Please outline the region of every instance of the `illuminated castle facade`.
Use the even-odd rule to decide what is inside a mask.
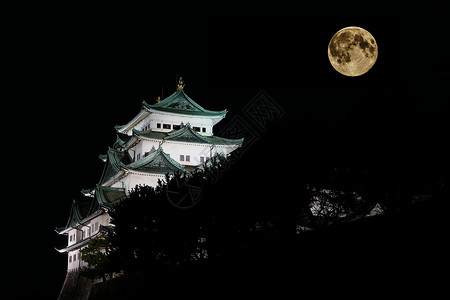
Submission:
[[[98,184],[93,189],[81,191],[85,197],[81,200],[73,200],[68,222],[64,227],[57,228],[56,233],[67,236],[67,246],[56,251],[68,254],[68,272],[87,265],[82,259],[80,250],[87,245],[90,239],[96,236],[110,226],[110,219],[108,211],[115,204],[122,199],[137,185],[143,185],[156,186],[159,179],[164,180],[167,173],[172,174],[178,171],[191,172],[205,163],[213,156],[220,153],[227,155],[242,145],[244,139],[232,140],[218,137],[213,135],[213,127],[225,117],[227,110],[217,111],[206,110],[185,94],[183,81],[180,79],[177,90],[170,96],[153,104],[143,101],[141,109],[137,115],[125,125],[116,126],[117,140],[105,155],[100,155],[100,159],[104,162],[104,169]]]

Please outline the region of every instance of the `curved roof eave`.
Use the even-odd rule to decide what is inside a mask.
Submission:
[[[228,110],[217,111],[213,111],[205,109],[197,103],[192,99],[185,93],[183,88],[180,88],[172,94],[159,102],[155,104],[149,104],[143,101],[143,107],[156,111],[160,111],[184,115],[190,115],[212,117],[224,117]]]
[[[126,133],[129,131],[150,114],[150,112],[143,104],[141,109],[139,113],[130,121],[127,124],[123,125],[118,125],[114,126],[117,132],[122,133]],[[145,101],[142,102],[145,103]]]

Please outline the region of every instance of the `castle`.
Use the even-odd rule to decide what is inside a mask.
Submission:
[[[183,81],[180,77],[177,89],[173,94],[162,100],[158,99],[155,104],[150,104],[144,101],[138,114],[125,125],[115,126],[117,138],[113,146],[109,148],[106,154],[98,156],[104,163],[104,168],[100,179],[95,188],[81,191],[85,196],[83,200],[73,201],[67,224],[63,227],[56,228],[56,232],[61,235],[67,236],[67,246],[56,251],[67,254],[67,272],[73,271],[87,265],[81,255],[81,249],[87,246],[90,239],[98,235],[110,225],[110,218],[108,212],[113,206],[127,195],[137,185],[157,186],[158,180],[164,180],[166,174],[173,174],[178,171],[190,173],[200,167],[216,154],[222,154],[227,155],[242,145],[243,139],[232,140],[219,137],[213,135],[213,127],[226,116],[227,110],[217,111],[206,110],[185,94]]]

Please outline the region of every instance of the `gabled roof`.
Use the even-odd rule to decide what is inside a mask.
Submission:
[[[184,115],[197,116],[202,116],[214,118],[216,123],[226,116],[227,110],[216,111],[206,110],[192,99],[184,92],[183,88],[180,88],[171,95],[157,103],[153,104],[149,104],[144,100],[143,100],[141,109],[135,117],[125,125],[116,125],[115,128],[119,133],[127,133],[140,122],[146,118],[152,111],[157,111],[166,112]],[[124,139],[119,137],[120,141]]]
[[[123,164],[128,164],[132,162],[132,160],[127,151],[121,151],[109,148],[106,156],[106,160],[103,172],[100,180],[99,185],[103,184],[123,170]]]
[[[116,150],[122,148],[121,150],[125,149],[129,149],[135,145],[141,140],[143,139],[147,140],[151,140],[162,141],[162,139],[166,137],[167,133],[155,131],[151,129],[145,131],[141,131],[136,129],[132,129],[132,134],[131,136],[124,134],[118,133],[116,141],[111,148],[116,149]]]
[[[84,222],[86,222],[91,218],[101,213],[101,208],[104,207],[110,208],[121,200],[126,196],[124,188],[116,188],[97,185],[96,189],[92,189],[94,197],[89,196],[85,197],[81,200],[77,201],[73,200],[71,209],[68,221],[65,227],[56,228],[56,233],[61,233],[67,229],[78,226]]]
[[[206,116],[215,117],[219,116],[224,117],[228,110],[217,111],[213,111],[207,110],[202,107],[193,100],[184,92],[183,88],[179,88],[176,92],[166,98],[155,104],[149,104],[143,101],[143,106],[149,109],[152,109],[158,111],[168,112],[180,114],[189,115]]]
[[[141,109],[137,115],[130,121],[127,124],[123,125],[116,125],[114,128],[120,133],[125,133],[127,132],[148,116],[150,113],[144,106],[144,104],[143,104]],[[145,103],[145,101],[142,102]]]
[[[162,140],[163,139],[167,136],[167,133],[163,132],[154,131],[151,129],[144,131],[138,131],[140,130],[133,129],[132,131],[134,136],[142,137],[148,139]]]
[[[237,139],[229,139],[213,136],[205,136],[193,130],[189,123],[177,131],[173,131],[167,134],[163,141],[178,141],[182,142],[203,143],[213,145],[232,145],[241,146],[245,138]]]
[[[161,146],[158,149],[141,159],[133,162],[127,151],[120,151],[115,149],[109,148],[103,172],[99,184],[102,185],[120,173],[123,173],[127,171],[133,171],[147,173],[161,174],[172,173],[178,171],[184,171],[184,167],[174,160],[167,154],[163,152]]]
[[[206,137],[198,133],[193,130],[189,123],[184,126],[178,130],[168,133],[166,137],[163,139],[166,141],[172,140],[173,141],[192,142],[197,143],[207,143],[208,145],[209,141],[206,138]]]
[[[139,138],[152,139],[164,142],[167,141],[174,141],[196,143],[215,145],[235,145],[239,146],[243,144],[244,138],[238,139],[229,139],[213,136],[205,136],[193,130],[189,123],[177,130],[172,131],[168,133],[154,131],[150,130],[144,131],[140,131],[133,129],[133,135]]]
[[[242,146],[243,142],[244,142],[244,138],[238,139],[230,139],[214,136],[205,136],[205,137],[209,142],[210,144],[215,145],[223,145],[230,146],[234,145],[238,146]]]
[[[70,228],[77,225],[81,223],[81,221],[91,214],[91,211],[96,210],[94,207],[94,202],[93,198],[89,199],[89,197],[86,197],[82,200],[77,201],[73,200],[72,203],[71,210],[69,216],[68,221],[65,227],[60,227],[55,229],[57,233],[61,233],[66,229]]]
[[[124,168],[128,170],[140,172],[161,174],[172,173],[179,171],[184,172],[184,167],[180,164],[174,160],[167,154],[163,152],[160,146],[156,151],[141,159],[124,166]]]
[[[125,190],[124,188],[117,188],[97,185],[96,189],[95,190],[95,196],[96,200],[100,206],[105,207],[111,207],[115,204],[117,203],[125,197],[126,197]]]
[[[113,145],[114,150],[115,149],[121,147],[122,147],[133,137],[126,134],[119,132],[117,132],[116,135],[116,141]]]

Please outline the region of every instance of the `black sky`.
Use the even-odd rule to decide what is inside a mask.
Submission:
[[[229,109],[228,120],[239,114],[243,107],[262,89],[285,111],[283,117],[269,124],[268,130],[242,159],[245,164],[258,169],[271,163],[274,156],[283,163],[276,164],[275,171],[289,171],[294,163],[296,168],[312,163],[320,165],[397,164],[443,173],[448,167],[448,107],[449,62],[445,48],[441,42],[447,25],[438,18],[424,22],[414,17],[390,16],[222,16],[185,17],[163,16],[150,11],[143,14],[105,14],[83,12],[77,14],[65,12],[51,18],[38,18],[35,23],[20,29],[21,34],[14,36],[15,45],[10,60],[14,92],[9,100],[19,105],[13,113],[22,123],[9,139],[17,151],[4,156],[24,163],[11,175],[13,194],[7,201],[8,215],[5,228],[14,228],[2,240],[2,256],[12,270],[11,282],[36,275],[30,287],[45,295],[53,295],[63,283],[67,258],[52,249],[65,243],[52,231],[55,227],[64,225],[67,219],[72,198],[77,197],[80,189],[94,187],[101,175],[102,164],[97,157],[115,142],[114,125],[126,124],[140,109],[142,100],[152,103],[162,92],[165,98],[175,90],[177,76],[184,76],[186,93],[206,109],[215,110]],[[342,76],[331,67],[327,55],[327,46],[334,33],[346,26],[362,26],[375,37],[379,47],[379,57],[373,68],[365,75],[355,78]],[[25,218],[26,222],[14,222],[17,211]],[[295,140],[298,147],[284,148]]]

